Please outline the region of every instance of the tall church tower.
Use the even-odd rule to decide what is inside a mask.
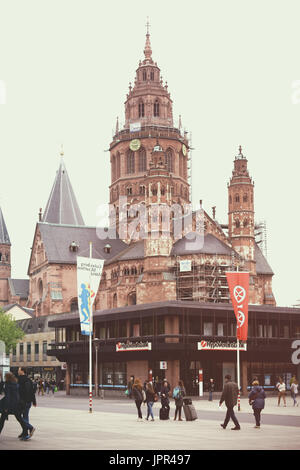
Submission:
[[[1,208],[0,209],[0,306],[8,303],[8,296],[9,298],[8,289],[8,280],[11,276],[11,245],[10,240],[5,222]]]
[[[232,246],[241,256],[246,261],[244,266],[252,274],[256,275],[255,250],[254,219],[254,184],[249,174],[247,167],[247,158],[243,155],[241,146],[239,146],[239,153],[235,158],[234,163],[234,167],[228,188],[228,208],[229,206],[228,215],[228,233]]]
[[[152,51],[150,42],[149,25],[147,25],[146,41],[144,51],[144,59],[139,62],[133,88],[130,84],[125,103],[125,126],[120,130],[117,122],[116,132],[110,145],[111,178],[110,193],[110,204],[114,206],[116,215],[116,227],[119,232],[120,213],[127,212],[130,220],[130,206],[141,203],[146,205],[150,202],[157,203],[159,197],[161,203],[176,204],[182,205],[189,202],[188,163],[188,154],[189,148],[186,135],[182,135],[181,130],[174,127],[172,103],[167,83],[163,83],[158,65],[152,58]],[[152,171],[156,164],[153,160],[153,154],[159,146],[162,160],[159,171]],[[125,207],[120,207],[120,199],[121,195],[126,200]],[[129,237],[124,237],[120,233],[120,237],[129,241]]]

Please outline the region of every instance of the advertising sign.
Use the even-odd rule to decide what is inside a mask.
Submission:
[[[152,343],[150,342],[131,342],[129,341],[125,343],[118,342],[116,345],[116,352],[131,351],[148,351],[152,349]]]
[[[235,341],[229,342],[228,340],[227,342],[217,341],[202,340],[201,342],[198,342],[198,350],[237,350],[237,342]],[[239,348],[242,351],[247,351],[247,344],[245,343],[240,343]]]
[[[95,300],[99,285],[104,261],[103,259],[96,259],[77,256],[77,280],[78,302],[78,306],[80,319],[81,331],[82,335],[89,335],[93,333],[90,330],[90,324],[92,307]]]

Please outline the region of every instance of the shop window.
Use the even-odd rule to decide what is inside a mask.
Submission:
[[[115,338],[116,336],[116,326],[115,322],[110,322],[108,323],[107,324],[107,336],[108,340],[110,338]]]
[[[119,337],[127,337],[127,321],[125,320],[123,320],[119,322]]]
[[[145,336],[150,336],[154,334],[153,327],[153,319],[151,318],[144,318],[142,321],[142,335]]]
[[[164,317],[158,317],[157,320],[157,335],[160,335],[165,334],[165,321]]]
[[[127,383],[127,369],[125,361],[124,363],[103,363],[102,372],[102,386],[106,388],[112,388],[125,387]]]
[[[225,336],[225,329],[226,325],[223,323],[218,323],[217,326],[217,336]]]
[[[203,332],[204,336],[212,336],[213,334],[213,323],[211,322],[204,322],[203,328]]]

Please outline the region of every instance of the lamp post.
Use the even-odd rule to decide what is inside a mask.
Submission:
[[[95,362],[95,395],[97,398],[98,394],[98,374],[98,352],[100,340],[101,339],[95,338],[93,341],[95,348],[96,361]]]

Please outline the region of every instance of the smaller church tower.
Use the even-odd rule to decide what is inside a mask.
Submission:
[[[8,280],[11,276],[11,245],[10,240],[5,222],[1,208],[0,209],[0,307],[8,303]]]
[[[228,188],[228,233],[232,246],[240,255],[244,261],[244,268],[249,270],[250,274],[256,274],[255,259],[255,246],[254,223],[254,184],[249,174],[247,167],[247,158],[243,155],[241,146],[239,146],[239,153],[235,158],[234,163],[234,167]]]

